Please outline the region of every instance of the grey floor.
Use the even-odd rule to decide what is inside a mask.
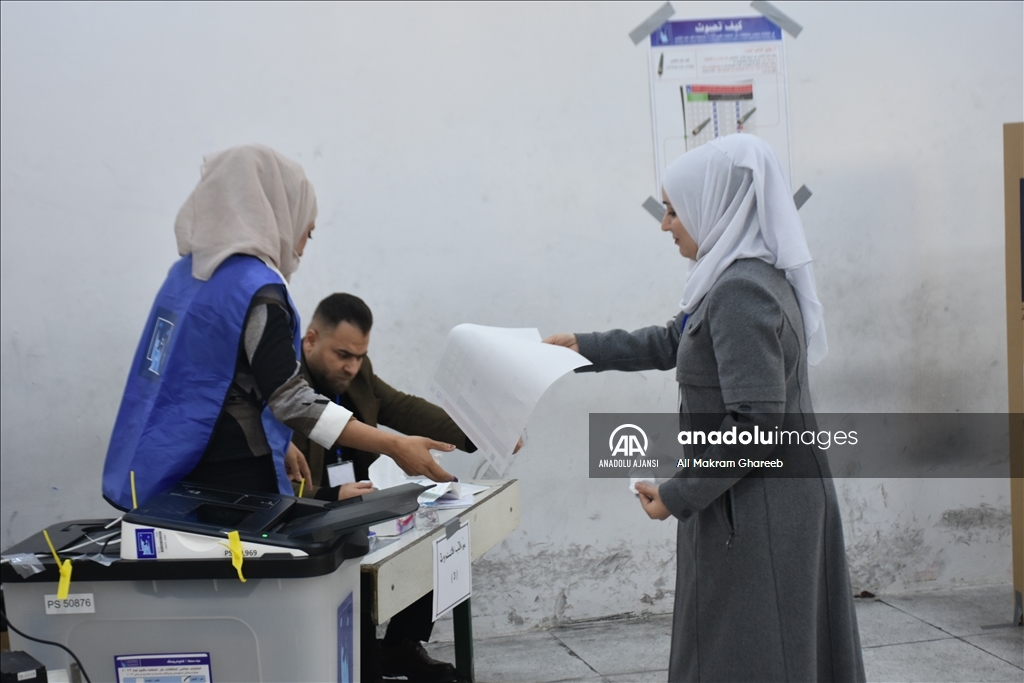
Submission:
[[[1010,585],[857,599],[858,618],[868,681],[974,682],[1005,681],[1024,683],[1024,628],[1011,626],[1013,593]],[[507,637],[477,639],[475,646],[476,679],[482,683],[619,682],[666,682],[671,622],[670,615],[645,618],[581,624]],[[435,658],[454,662],[453,644],[449,642],[430,643],[427,648]]]

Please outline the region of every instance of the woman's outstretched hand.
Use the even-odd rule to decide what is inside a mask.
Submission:
[[[668,518],[671,514],[661,499],[658,487],[646,482],[637,482],[636,488],[640,502],[644,510],[651,519],[664,520]]]
[[[579,353],[579,348],[575,334],[570,334],[563,333],[552,335],[543,340],[543,343],[565,347],[575,352]]]

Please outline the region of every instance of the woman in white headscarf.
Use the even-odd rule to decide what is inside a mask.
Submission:
[[[672,235],[681,255],[694,261],[684,288],[680,312],[666,325],[637,330],[554,336],[545,341],[576,349],[594,364],[580,371],[676,369],[682,429],[696,431],[759,431],[816,429],[807,378],[807,362],[818,363],[828,352],[821,310],[803,230],[778,160],[768,144],[753,136],[739,134],[721,138],[684,155],[667,168],[663,186],[666,209],[662,229]],[[636,487],[645,512],[653,519],[677,518],[677,577],[669,681],[862,681],[864,673],[836,494],[824,454],[813,445],[757,443],[749,445],[693,445],[685,455],[721,461],[747,459],[785,462],[784,471],[736,466],[710,476],[687,468],[659,486],[639,482]]]
[[[300,323],[286,286],[313,232],[317,208],[313,189],[299,164],[262,145],[244,145],[206,156],[201,179],[180,210],[174,227],[181,258],[171,269],[154,303],[132,366],[105,463],[103,485],[105,498],[124,509],[136,506],[182,479],[241,490],[291,493],[289,477],[308,476],[308,468],[289,442],[294,429],[327,449],[338,445],[391,455],[406,471],[448,482],[452,477],[436,464],[428,449],[452,450],[452,446],[427,439],[385,433],[352,419],[352,413],[315,392],[299,374]]]

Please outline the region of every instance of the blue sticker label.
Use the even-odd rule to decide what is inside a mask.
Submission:
[[[146,359],[149,363],[148,370],[156,375],[160,375],[166,363],[167,353],[174,325],[171,321],[161,317],[157,317],[154,325]]]
[[[161,307],[156,310],[147,332],[148,338],[145,355],[141,358],[141,364],[138,371],[142,377],[152,382],[158,382],[165,370],[172,347],[178,316],[170,310]]]
[[[135,533],[136,537],[137,559],[157,559],[157,553],[154,529],[136,529]]]

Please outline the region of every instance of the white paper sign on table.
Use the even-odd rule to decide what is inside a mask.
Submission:
[[[470,529],[467,523],[452,534],[436,540],[433,544],[434,560],[433,620],[435,621],[449,610],[469,598],[472,590],[471,571]]]
[[[462,323],[452,329],[448,336],[437,368],[427,389],[428,395],[433,397],[473,442],[499,475],[503,476],[511,462],[513,451],[536,405],[549,386],[562,375],[590,363],[582,356],[564,347],[543,344],[537,328],[501,328]]]

